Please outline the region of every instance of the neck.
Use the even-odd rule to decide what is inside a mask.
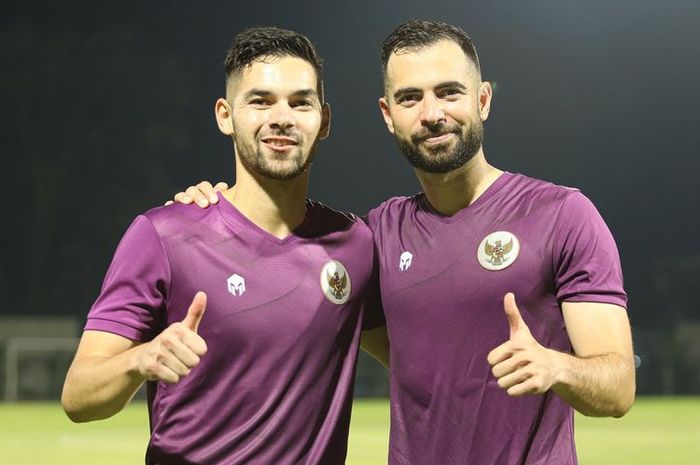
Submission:
[[[503,172],[489,164],[486,160],[482,148],[474,157],[461,167],[447,173],[429,173],[415,169],[416,174],[428,201],[438,212],[446,216],[451,216],[476,201],[486,190]]]
[[[252,174],[237,162],[236,167],[236,181],[235,185],[223,193],[224,197],[252,222],[262,229],[274,236],[281,239],[287,236],[303,222],[306,214],[306,198],[308,187],[308,171],[293,179],[287,180],[275,180]]]

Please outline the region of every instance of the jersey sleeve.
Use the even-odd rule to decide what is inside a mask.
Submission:
[[[555,224],[553,234],[553,258],[557,301],[610,303],[627,308],[627,298],[623,285],[623,278],[618,250],[612,235],[604,221],[592,203],[581,192],[573,192],[564,199]]]
[[[108,332],[141,342],[151,340],[156,334],[164,313],[170,281],[170,268],[165,251],[158,235],[151,222],[144,216],[139,216],[133,222],[121,240],[105,278],[100,294],[89,312],[85,329]]]

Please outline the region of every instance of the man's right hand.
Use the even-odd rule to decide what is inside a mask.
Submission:
[[[171,384],[176,383],[189,374],[193,368],[199,364],[201,358],[207,351],[206,342],[196,333],[205,311],[207,299],[206,294],[200,291],[195,296],[183,321],[174,323],[167,328],[154,339],[140,347],[138,352],[137,365],[139,373],[148,380],[157,380]]]
[[[217,192],[226,190],[229,188],[228,184],[224,182],[220,182],[213,186],[207,181],[202,181],[196,185],[188,187],[184,192],[179,192],[174,196],[174,200],[170,200],[165,203],[166,206],[176,202],[186,204],[196,203],[199,207],[204,208],[208,207],[209,205],[218,203],[218,199]]]

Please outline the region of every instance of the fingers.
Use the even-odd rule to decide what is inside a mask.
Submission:
[[[165,365],[161,363],[155,363],[155,362],[151,365],[146,365],[143,374],[145,379],[149,381],[162,381],[168,384],[174,384],[178,382],[182,378]]]
[[[514,352],[512,345],[508,341],[493,349],[487,356],[487,361],[492,367],[502,362],[511,357]]]
[[[207,350],[207,345],[203,338],[197,334],[190,331],[182,336],[182,341],[188,348],[191,351],[196,355],[200,357],[206,354]]]
[[[221,192],[228,190],[229,188],[228,184],[224,182],[219,182],[214,186],[214,190],[218,192],[220,191]],[[218,197],[216,197],[217,202],[218,201]]]
[[[533,376],[530,367],[530,361],[525,354],[516,350],[511,342],[507,342],[492,351],[488,356],[488,360],[492,367],[492,374],[495,377],[500,388],[507,390],[509,395],[514,396],[537,393],[529,387],[524,388],[522,384],[528,382]]]
[[[526,354],[520,353],[516,353],[511,356],[500,362],[492,366],[491,371],[495,378],[500,378],[514,372],[518,369],[522,367],[527,365],[530,361],[526,356]]]
[[[213,186],[207,181],[202,181],[196,185],[188,187],[184,192],[178,192],[174,197],[175,202],[186,204],[196,203],[201,208],[206,208],[212,204],[217,204],[219,200],[218,197],[217,192],[224,191],[229,188],[228,184],[224,182],[220,182]],[[169,201],[164,205],[169,205],[173,203],[173,201]]]
[[[515,384],[507,388],[506,391],[511,397],[517,397],[527,395],[541,394],[547,391],[546,389],[542,389],[537,381],[537,378],[533,376],[530,376]]]
[[[191,204],[194,200],[188,195],[184,192],[178,192],[174,197],[174,201],[179,203],[186,204]]]
[[[206,353],[207,349],[206,344],[202,338],[182,323],[174,323],[156,338],[145,346],[139,360],[139,371],[147,380],[160,380],[167,383],[178,383],[181,378],[190,374],[191,370],[200,363],[200,357]]]
[[[190,374],[191,368],[197,365],[198,361],[193,366],[188,366],[173,353],[163,355],[160,362],[161,378],[162,379],[167,382],[177,382],[182,378]]]
[[[498,386],[506,391],[511,396],[515,397],[523,395],[538,394],[545,393],[551,385],[546,383],[547,378],[546,373],[541,370],[541,368],[530,363],[529,359],[521,357],[517,354],[508,360],[493,367],[492,372],[497,381]]]
[[[206,294],[200,290],[195,295],[185,318],[182,322],[186,327],[196,333],[204,314],[206,308],[207,298]]]
[[[195,186],[191,186],[186,190],[186,194],[193,199],[193,200],[200,208],[205,208],[212,204],[218,203],[218,197],[214,188],[208,181],[202,181]]]
[[[526,381],[532,377],[532,374],[524,370],[516,370],[516,371],[500,378],[498,378],[497,382],[500,387],[507,390],[513,387]]]
[[[207,200],[210,204],[214,204],[218,203],[218,198],[217,191],[224,191],[228,189],[228,185],[226,183],[222,182],[217,183],[217,185],[213,187],[208,181],[201,181],[196,187]]]
[[[182,376],[189,374],[189,370],[200,364],[200,355],[204,355],[191,347],[189,343],[183,339],[169,347],[165,346],[165,348],[172,357],[172,362],[167,365],[175,372]]]
[[[159,346],[151,352],[143,365],[142,373],[147,380],[159,380],[170,384],[179,382],[181,378],[190,374],[192,368],[199,363],[198,357],[190,352],[189,358],[195,357],[197,362],[189,366],[176,356],[175,353]]]

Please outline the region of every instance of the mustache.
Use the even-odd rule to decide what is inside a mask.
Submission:
[[[421,142],[429,138],[449,133],[453,133],[460,134],[460,129],[459,125],[450,125],[441,123],[436,125],[426,126],[411,136],[412,141],[415,143]]]
[[[300,132],[296,129],[287,129],[289,130],[281,129],[276,129],[264,134],[259,134],[259,139],[274,137],[285,137],[294,139],[298,141],[300,138]]]

